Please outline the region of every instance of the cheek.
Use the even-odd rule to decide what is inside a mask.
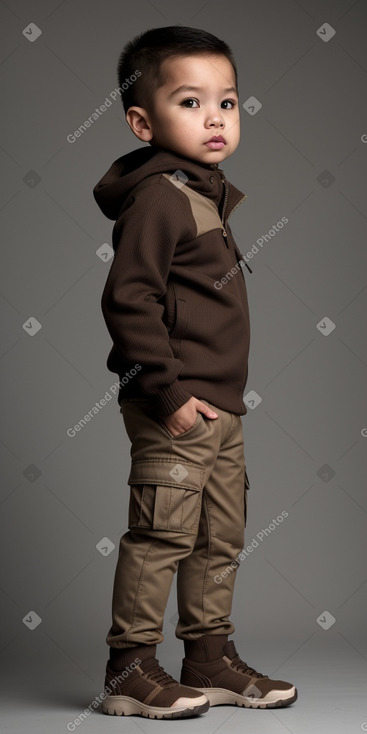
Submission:
[[[233,122],[232,130],[233,129],[235,135],[238,136],[240,135],[240,118],[238,115]]]
[[[186,132],[188,133],[196,127],[192,118],[192,117],[183,114],[176,117],[171,122],[171,129],[177,132]]]
[[[167,130],[170,130],[174,131],[181,128],[184,123],[184,121],[183,117],[177,114],[173,114],[171,115],[167,115],[165,119],[165,126]]]

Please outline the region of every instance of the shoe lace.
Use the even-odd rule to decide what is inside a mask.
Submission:
[[[267,678],[268,676],[258,672],[252,667],[248,666],[246,662],[242,661],[238,653],[231,659],[231,664],[236,670],[252,677],[254,676],[258,678]]]
[[[160,666],[156,658],[153,658],[154,663],[149,665],[144,666],[144,677],[148,677],[150,681],[154,682],[164,688],[169,688],[175,685],[177,685],[177,681]]]

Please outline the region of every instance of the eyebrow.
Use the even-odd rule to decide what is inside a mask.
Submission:
[[[180,92],[187,91],[196,91],[200,92],[204,90],[203,89],[199,87],[192,86],[186,85],[182,85],[171,93],[168,97],[172,97]],[[224,89],[223,88],[222,92],[225,93],[233,92],[237,94],[237,91],[235,87],[232,87]]]

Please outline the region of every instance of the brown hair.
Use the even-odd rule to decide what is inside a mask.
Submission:
[[[161,73],[161,66],[164,60],[172,56],[220,54],[224,55],[233,66],[237,88],[237,71],[235,62],[231,49],[224,41],[201,29],[182,26],[169,26],[147,30],[127,43],[119,57],[117,73],[119,85],[123,90],[121,96],[125,114],[130,106],[138,106],[149,110],[153,103],[155,91],[166,82]]]

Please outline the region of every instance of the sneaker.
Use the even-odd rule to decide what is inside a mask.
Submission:
[[[191,717],[204,713],[209,709],[209,702],[206,696],[193,689],[180,684],[169,675],[159,664],[158,660],[154,657],[155,651],[155,646],[149,646],[147,651],[136,659],[144,658],[140,663],[131,665],[122,670],[115,671],[107,661],[105,683],[105,697],[102,702],[102,711],[107,714],[120,716],[137,715],[154,719],[171,719]]]
[[[187,685],[206,695],[210,702],[210,706],[224,704],[252,708],[266,708],[285,707],[297,700],[298,693],[294,685],[280,680],[272,680],[266,675],[261,674],[241,660],[236,651],[233,640],[225,642],[226,636],[203,635],[199,640],[191,641],[184,646],[190,650],[190,657],[197,658],[194,660],[184,657],[180,681],[183,685]],[[209,636],[210,656],[207,652],[207,642]],[[205,662],[195,661],[204,658]],[[195,643],[197,649],[195,653]]]

